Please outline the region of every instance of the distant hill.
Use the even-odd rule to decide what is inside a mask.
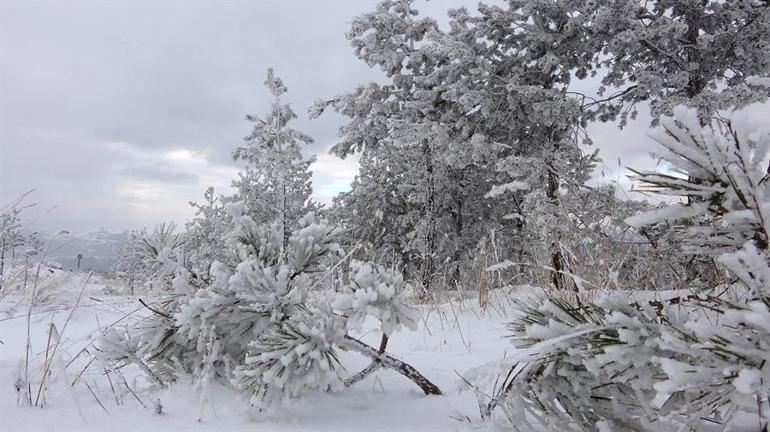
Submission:
[[[64,269],[76,269],[78,254],[82,254],[81,269],[103,271],[111,269],[116,260],[118,252],[128,239],[128,232],[113,232],[101,229],[96,231],[74,234],[60,234],[55,236],[50,233],[41,233],[44,244],[53,238],[47,261],[58,264]]]

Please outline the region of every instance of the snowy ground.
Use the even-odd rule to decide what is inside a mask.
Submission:
[[[52,379],[48,386],[43,409],[18,405],[15,384],[23,367],[27,329],[25,306],[12,311],[7,300],[0,310],[0,410],[0,431],[287,431],[449,431],[476,428],[465,419],[478,419],[474,393],[460,390],[459,373],[510,353],[511,345],[502,339],[506,333],[501,311],[493,307],[481,312],[472,300],[424,308],[424,320],[417,332],[404,331],[393,336],[387,349],[390,353],[413,365],[442,389],[444,396],[424,396],[414,384],[392,371],[381,370],[352,388],[334,393],[318,393],[265,413],[259,413],[243,401],[236,392],[223,386],[213,386],[205,397],[189,382],[182,382],[159,392],[152,392],[138,373],[126,371],[126,381],[136,392],[136,398],[113,372],[109,378],[92,365],[79,377],[87,356],[80,356],[67,367],[69,361],[91,342],[91,336],[102,326],[106,326],[135,310],[146,313],[135,299],[109,294],[114,289],[107,280],[92,276],[83,298],[63,334],[61,348],[54,358]],[[85,275],[59,271],[45,276],[54,301],[38,308],[32,316],[32,394],[36,395],[51,322],[62,331]],[[351,374],[366,366],[367,360],[352,353],[344,353],[343,363]],[[364,332],[363,339],[373,345],[379,344],[379,334]],[[161,400],[163,415],[154,414],[153,400]]]

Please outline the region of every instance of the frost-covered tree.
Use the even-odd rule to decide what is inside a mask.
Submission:
[[[380,320],[383,334],[390,335],[401,327],[414,328],[417,310],[404,303],[407,285],[397,273],[372,264],[353,262],[350,282],[334,300],[320,299],[314,302],[310,293],[327,274],[328,257],[342,252],[337,243],[338,230],[305,219],[289,239],[288,248],[284,249],[281,223],[258,226],[251,217],[235,211],[232,215],[234,229],[228,237],[228,245],[240,262],[234,267],[216,261],[212,267],[212,283],[199,289],[192,287],[189,273],[177,272],[173,285],[177,288],[174,298],[149,307],[152,314],[122,332],[112,329],[99,340],[98,347],[102,357],[116,364],[137,364],[156,384],[163,385],[183,374],[217,377],[231,383],[245,394],[253,404],[260,406],[299,396],[314,389],[325,389],[340,380],[336,372],[339,364],[338,350],[342,348],[358,352],[371,359],[373,366],[365,374],[381,366],[397,371],[416,383],[427,394],[440,394],[440,390],[409,365],[388,355],[383,344],[379,351],[347,333],[356,329],[367,315]],[[351,386],[355,381],[342,382]]]
[[[227,261],[225,254],[225,242],[227,233],[230,228],[230,221],[227,215],[224,204],[222,202],[223,197],[214,197],[214,187],[209,187],[204,194],[204,202],[200,204],[192,202],[189,204],[196,209],[196,213],[192,220],[187,223],[186,227],[184,248],[186,256],[186,265],[195,276],[207,282],[210,278],[210,267],[216,261]]]
[[[331,150],[338,155],[344,157],[354,152],[366,151],[365,157],[383,161],[379,166],[387,173],[364,172],[357,185],[365,185],[371,181],[370,175],[388,175],[395,171],[393,178],[398,182],[398,198],[404,217],[398,222],[403,225],[410,214],[415,215],[413,225],[406,230],[409,238],[403,240],[398,249],[413,251],[406,266],[416,268],[417,278],[425,289],[430,289],[436,273],[437,221],[442,200],[438,197],[437,187],[441,180],[437,172],[438,152],[436,147],[441,144],[423,131],[414,130],[415,126],[430,124],[431,119],[425,109],[431,104],[429,97],[421,98],[416,93],[425,88],[414,80],[420,69],[420,64],[409,64],[416,47],[436,25],[434,21],[426,18],[414,20],[415,12],[408,1],[390,1],[379,4],[377,11],[354,18],[348,37],[357,56],[367,63],[384,71],[389,78],[390,84],[383,86],[372,83],[328,101],[319,102],[315,109],[318,116],[328,105],[352,120],[341,129],[341,141]],[[370,211],[360,216],[372,219],[388,210],[386,200],[385,205],[369,207]],[[390,156],[399,155],[397,162]],[[404,129],[411,129],[410,133],[404,133]],[[426,68],[431,60],[426,60]]]
[[[144,279],[144,275],[150,271],[146,267],[146,263],[143,251],[140,243],[146,232],[146,228],[141,230],[135,230],[128,233],[126,241],[117,252],[116,260],[113,269],[116,272],[125,279],[126,285],[130,294],[134,294],[137,282]]]
[[[650,100],[656,116],[683,102],[698,107],[704,115],[767,97],[767,90],[757,85],[768,73],[767,47],[768,9],[766,2],[596,2],[512,0],[498,6],[481,5],[475,15],[463,9],[451,12],[450,32],[435,38],[452,61],[440,69],[452,80],[441,96],[462,106],[466,114],[455,121],[468,123],[476,134],[497,145],[505,145],[498,154],[498,166],[511,178],[493,191],[519,195],[509,214],[522,218],[523,238],[545,238],[557,287],[570,283],[557,277],[560,272],[569,271],[563,257],[573,245],[566,242],[559,215],[563,190],[574,196],[587,167],[577,145],[587,121],[594,119],[608,120],[620,115],[623,123],[636,102]],[[598,97],[575,92],[575,80],[590,76],[604,80]],[[545,254],[530,246],[531,260],[543,266]],[[620,89],[611,95],[605,88]]]
[[[758,416],[760,431],[767,427],[768,364],[770,343],[770,262],[765,214],[770,194],[766,180],[770,136],[736,129],[729,123],[702,126],[696,109],[674,108],[674,118],[664,117],[654,137],[662,146],[661,155],[680,175],[663,172],[643,172],[638,179],[660,193],[686,198],[694,194],[703,199],[676,204],[629,219],[637,227],[665,219],[679,225],[684,253],[713,253],[734,282],[704,292],[686,291],[693,294],[653,300],[638,295],[632,302],[623,294],[577,303],[557,297],[521,300],[512,327],[514,343],[524,350],[512,359],[481,369],[476,381],[482,416],[489,417],[497,409],[518,425],[527,419],[549,430],[622,430],[701,429],[705,422],[727,431],[740,417]],[[501,379],[490,398],[482,392],[496,377]],[[707,224],[692,225],[692,218],[706,218]]]
[[[16,263],[16,250],[24,244],[24,237],[22,234],[22,224],[20,218],[21,209],[16,206],[14,206],[0,214],[0,289],[2,289],[2,283],[5,278],[3,277],[8,268],[12,267]]]
[[[173,222],[165,223],[156,224],[152,230],[142,229],[130,232],[126,242],[119,251],[114,270],[124,275],[130,293],[134,293],[137,284],[156,290],[164,290],[170,288],[171,280],[177,267],[183,266],[183,249],[184,239],[180,233],[176,233],[176,226]]]
[[[605,120],[620,115],[622,125],[630,112],[635,115],[635,103],[646,101],[650,103],[654,119],[663,114],[670,114],[673,107],[680,104],[697,108],[704,124],[708,122],[708,117],[721,110],[727,110],[768,98],[768,89],[756,84],[770,75],[770,6],[767,1],[729,1],[695,0],[681,1],[661,0],[646,2],[623,0],[615,2],[585,2],[590,9],[591,35],[602,42],[602,52],[597,65],[606,68],[599,97],[586,103],[597,108],[601,119]]]
[[[22,222],[22,213],[26,209],[35,205],[33,204],[23,204],[26,194],[0,210],[0,296],[8,293],[8,288],[16,278],[23,280],[23,285],[26,286],[27,278],[32,263],[41,263],[44,253],[44,248],[38,232],[27,232],[26,227]]]
[[[495,153],[482,133],[474,133],[480,126],[464,121],[464,116],[471,114],[475,106],[458,105],[449,96],[454,80],[461,75],[453,72],[453,60],[443,45],[436,41],[444,36],[433,19],[420,17],[410,1],[382,1],[375,11],[355,18],[348,36],[357,56],[368,64],[383,71],[389,79],[385,85],[371,83],[329,100],[319,101],[314,108],[315,115],[330,107],[350,119],[341,130],[340,140],[331,150],[340,157],[359,152],[362,156],[362,169],[352,192],[346,198],[361,220],[382,220],[389,225],[382,227],[392,233],[404,233],[394,253],[405,265],[411,279],[418,281],[425,290],[442,284],[452,286],[459,281],[462,262],[469,260],[468,253],[490,229],[500,230],[513,223],[503,221],[501,207],[491,205],[485,194],[501,175],[495,171]],[[352,196],[368,199],[370,204],[352,203]],[[370,242],[372,230],[363,231]],[[380,236],[378,240],[388,242],[387,236]]]
[[[425,45],[437,45],[429,51],[446,63],[435,62],[430,82],[439,87],[444,119],[452,119],[457,127],[472,131],[474,140],[462,134],[457,138],[467,151],[477,143],[491,155],[502,175],[490,196],[512,196],[514,205],[506,204],[508,216],[519,220],[521,239],[540,239],[523,247],[534,265],[552,267],[553,282],[556,287],[574,286],[574,278],[563,277],[572,272],[564,258],[576,245],[566,241],[563,201],[578,193],[592,162],[580,153],[579,140],[589,142],[582,129],[591,119],[609,120],[621,115],[621,125],[638,101],[651,101],[655,117],[681,102],[700,108],[702,120],[717,111],[767,97],[767,90],[759,85],[768,74],[768,8],[766,2],[596,2],[511,0],[502,5],[480,5],[476,14],[460,9],[450,12],[450,32],[432,32]],[[580,79],[597,75],[604,83],[597,98],[575,91],[575,78]],[[469,154],[458,151],[462,160],[472,160]],[[606,88],[620,89],[608,96]]]
[[[405,167],[400,159],[401,153],[386,155],[387,149],[381,149],[376,152],[365,152],[361,155],[358,174],[352,183],[350,190],[340,193],[326,213],[327,217],[348,232],[342,243],[348,249],[358,247],[360,251],[356,256],[370,259],[386,265],[393,264],[406,267],[417,258],[412,256],[418,252],[407,248],[407,235],[412,227],[407,224],[406,219],[410,208],[399,189],[400,185],[399,178],[404,175]],[[406,272],[410,274],[418,269],[405,268]]]
[[[585,75],[596,52],[595,42],[587,36],[588,21],[584,15],[567,13],[572,2],[546,2],[521,0],[508,2],[501,6],[480,5],[477,14],[473,15],[462,9],[452,12],[451,31],[442,42],[453,61],[455,82],[445,94],[468,114],[459,118],[468,128],[484,138],[478,143],[494,151],[500,180],[487,196],[500,198],[508,197],[515,205],[497,204],[507,207],[507,217],[517,220],[520,237],[537,239],[523,248],[535,266],[550,268],[552,282],[556,288],[574,288],[574,283],[564,273],[569,272],[564,259],[563,233],[560,218],[561,193],[565,189],[573,193],[582,185],[591,169],[595,155],[584,156],[578,146],[582,136],[583,114],[579,104],[569,93],[573,73],[580,77]]]
[[[299,225],[299,221],[308,214],[317,210],[318,206],[311,198],[312,191],[310,166],[315,159],[304,159],[301,153],[301,145],[313,142],[311,137],[289,126],[290,121],[297,118],[291,107],[280,99],[288,90],[281,80],[270,67],[265,84],[274,98],[272,102],[270,112],[263,118],[250,114],[246,119],[255,124],[252,131],[244,140],[244,145],[235,149],[232,154],[235,160],[247,161],[246,169],[233,184],[238,191],[231,201],[243,201],[247,207],[247,213],[258,223],[270,223],[277,219],[281,225],[283,234],[283,248],[287,249],[290,235]]]
[[[302,159],[299,146],[311,139],[286,125],[296,115],[278,99],[287,90],[270,69],[266,84],[276,98],[266,119],[248,117],[257,124],[243,147],[235,150],[234,157],[248,161],[247,171],[236,183],[237,195],[224,198],[224,206],[215,205],[211,189],[207,194],[208,205],[199,206],[200,213],[187,240],[193,239],[191,256],[204,262],[214,256],[207,278],[198,277],[178,260],[170,260],[164,274],[170,279],[171,296],[152,304],[142,303],[151,312],[145,318],[121,330],[111,329],[97,343],[101,356],[117,367],[135,363],[156,385],[164,385],[184,375],[202,376],[200,387],[212,379],[220,379],[242,391],[254,405],[262,407],[318,389],[334,389],[334,384],[351,385],[361,378],[344,380],[338,373],[340,348],[357,352],[371,359],[371,366],[355,376],[364,377],[378,368],[392,369],[412,380],[427,394],[441,394],[440,390],[411,366],[388,355],[384,342],[379,350],[352,336],[367,315],[380,321],[384,340],[402,327],[413,329],[418,311],[405,302],[411,287],[399,273],[369,262],[352,261],[349,275],[336,280],[335,293],[319,294],[327,276],[341,265],[342,249],[338,242],[342,230],[315,221],[316,205],[310,201],[309,162]],[[209,246],[220,249],[206,256]]]

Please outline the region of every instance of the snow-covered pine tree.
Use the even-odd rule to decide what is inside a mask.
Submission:
[[[175,271],[182,263],[184,253],[182,249],[184,242],[182,234],[176,232],[176,226],[173,222],[156,224],[151,231],[142,229],[129,232],[127,240],[118,252],[114,269],[125,277],[131,295],[137,286],[141,285],[154,290],[166,290],[170,288]]]
[[[225,262],[229,261],[225,254],[226,250],[225,245],[226,236],[230,228],[230,220],[222,203],[223,197],[214,197],[214,187],[209,187],[204,194],[204,200],[202,204],[191,202],[190,205],[196,209],[196,213],[192,220],[186,224],[185,241],[184,248],[186,256],[186,265],[195,276],[208,282],[210,278],[210,267],[216,261]]]
[[[582,156],[577,145],[589,120],[610,120],[620,116],[622,126],[638,101],[651,100],[654,116],[669,112],[671,107],[682,102],[699,108],[704,119],[719,110],[766,98],[768,90],[758,85],[768,74],[768,8],[766,2],[741,3],[703,2],[595,2],[514,0],[504,5],[481,5],[475,15],[461,9],[450,12],[450,32],[433,37],[448,61],[433,70],[448,78],[441,94],[444,111],[451,111],[453,102],[464,109],[465,115],[453,117],[459,126],[467,123],[482,142],[491,143],[503,177],[489,195],[513,198],[513,205],[500,203],[521,223],[519,238],[531,240],[518,248],[526,251],[535,267],[551,267],[555,286],[574,285],[564,274],[573,272],[566,256],[578,245],[566,242],[564,228],[570,225],[561,201],[578,195],[591,161]],[[576,92],[573,80],[598,75],[601,69],[608,70],[598,97]],[[620,89],[607,96],[605,87]]]
[[[369,357],[374,365],[394,370],[410,379],[427,394],[441,394],[440,390],[411,366],[388,355],[383,344],[379,351],[347,333],[368,314],[381,321],[383,334],[390,335],[404,325],[413,329],[416,311],[404,303],[408,286],[398,273],[372,264],[353,262],[350,286],[340,286],[339,311],[329,307],[335,301],[321,301],[316,292],[343,250],[337,242],[341,230],[314,221],[315,205],[309,201],[310,190],[308,162],[301,159],[298,145],[311,139],[285,126],[295,114],[277,98],[286,91],[282,82],[269,70],[267,84],[276,99],[271,113],[265,120],[249,117],[257,124],[245,147],[235,150],[235,156],[250,163],[247,175],[241,177],[238,194],[225,200],[224,209],[214,208],[212,192],[207,194],[210,204],[205,211],[217,215],[224,210],[227,215],[227,232],[222,236],[224,261],[214,261],[210,269],[211,280],[195,277],[179,261],[173,271],[173,296],[152,304],[144,303],[150,314],[122,331],[111,329],[96,344],[102,357],[116,365],[137,364],[157,385],[164,385],[184,375],[202,376],[207,381],[217,378],[230,383],[247,395],[252,404],[262,406],[297,396],[314,389],[325,388],[339,376],[333,373],[338,365],[337,350],[343,347]],[[350,302],[350,297],[362,294],[363,298]]]
[[[346,199],[362,220],[383,220],[382,230],[393,233],[404,233],[394,254],[404,265],[410,280],[419,281],[422,288],[428,290],[440,285],[455,286],[473,258],[469,253],[490,230],[502,231],[511,223],[504,220],[499,206],[492,206],[484,196],[499,175],[495,171],[495,154],[483,134],[473,134],[479,125],[464,121],[463,117],[476,107],[467,100],[460,106],[448,98],[447,92],[465,90],[453,80],[461,78],[445,47],[437,42],[443,35],[433,19],[419,17],[412,1],[382,1],[376,10],[354,19],[348,36],[357,56],[368,64],[382,70],[389,79],[385,86],[371,83],[329,100],[319,101],[312,111],[316,116],[329,107],[351,119],[341,130],[340,140],[331,150],[340,156],[360,153],[364,162],[357,182],[348,198],[381,192],[376,183],[387,177],[386,193],[366,207]],[[363,230],[362,235],[371,237],[372,232]],[[465,68],[473,68],[476,63],[471,62]]]
[[[503,6],[480,5],[475,15],[462,8],[450,12],[450,32],[436,36],[436,49],[446,57],[446,66],[436,69],[435,77],[443,77],[442,103],[452,115],[444,114],[443,118],[453,118],[457,134],[450,134],[457,159],[476,161],[480,156],[497,171],[486,174],[491,183],[487,185],[486,196],[497,201],[486,205],[503,210],[501,215],[512,222],[518,238],[531,240],[505,252],[515,256],[528,255],[526,264],[549,269],[549,277],[557,288],[574,287],[566,273],[559,210],[562,188],[573,189],[581,187],[593,162],[592,156],[585,157],[578,146],[582,133],[582,115],[579,104],[568,93],[573,71],[580,75],[590,68],[595,48],[586,36],[586,18],[579,14],[566,14],[567,2],[511,1]]]
[[[25,203],[28,192],[0,209],[0,298],[9,294],[13,287],[26,287],[31,268],[35,264],[40,264],[45,254],[45,249],[39,232],[26,232],[28,227],[23,224],[22,215],[25,209],[36,206],[35,204]]]
[[[401,189],[403,176],[408,175],[409,163],[402,159],[408,155],[391,146],[373,151],[366,150],[361,153],[359,161],[359,171],[351,185],[351,189],[338,195],[326,213],[329,220],[346,230],[347,234],[341,244],[347,249],[358,248],[353,255],[359,259],[368,259],[384,265],[394,265],[403,269],[406,275],[417,275],[419,269],[412,265],[420,258],[414,255],[419,252],[408,247],[407,236],[413,228],[409,215],[411,204],[407,202]]]
[[[653,118],[670,113],[673,107],[681,104],[697,108],[703,125],[715,112],[741,107],[767,98],[770,90],[757,84],[756,78],[770,76],[770,7],[767,1],[681,1],[661,0],[640,2],[623,0],[615,2],[595,2],[575,3],[571,13],[581,11],[590,16],[591,36],[602,43],[602,55],[596,58],[598,67],[606,68],[607,72],[603,77],[599,98],[585,100],[590,110],[595,108],[600,120],[608,120],[620,116],[622,126],[630,115],[635,116],[637,103],[644,101],[650,102]]]
[[[129,294],[133,295],[136,290],[137,284],[143,284],[145,276],[150,273],[144,258],[143,249],[140,244],[141,240],[146,234],[146,229],[128,231],[126,242],[119,248],[113,269],[120,277],[124,279]]]
[[[442,202],[437,196],[437,182],[435,147],[437,143],[423,134],[399,141],[393,132],[395,128],[409,127],[426,119],[415,93],[419,88],[414,79],[420,68],[418,64],[408,64],[418,44],[425,38],[426,33],[436,28],[435,21],[426,18],[414,19],[416,12],[409,1],[386,1],[379,4],[376,11],[355,18],[347,36],[357,56],[371,65],[380,67],[390,79],[390,84],[382,86],[373,83],[359,87],[354,91],[317,104],[314,115],[319,115],[328,105],[352,120],[341,129],[341,140],[331,151],[343,157],[355,152],[367,151],[368,156],[388,161],[385,169],[401,171],[390,178],[406,180],[399,183],[399,200],[406,218],[399,222],[404,223],[408,217],[414,224],[406,230],[407,238],[402,240],[401,250],[412,250],[406,268],[415,269],[414,278],[420,281],[425,289],[430,289],[436,272],[434,265],[436,257],[438,205]],[[362,216],[374,220],[379,213],[385,214],[388,209],[374,207],[373,212]],[[388,157],[396,154],[407,155],[395,163]],[[401,148],[384,151],[380,158],[379,149],[386,146]],[[368,180],[365,176],[359,184],[363,185]]]
[[[6,273],[14,267],[16,262],[17,249],[21,247],[24,243],[24,237],[21,231],[22,227],[20,216],[22,209],[17,206],[14,206],[0,213],[0,289],[2,289],[6,278]]]
[[[382,367],[394,370],[412,380],[427,394],[441,394],[440,390],[411,366],[388,355],[383,345],[379,351],[347,333],[357,327],[365,316],[369,315],[381,320],[383,333],[389,335],[403,326],[414,328],[417,310],[405,304],[406,285],[399,274],[374,265],[357,262],[351,264],[353,274],[350,284],[335,303],[338,311],[331,309],[326,301],[313,302],[309,294],[327,274],[328,256],[342,252],[336,242],[339,231],[304,219],[301,227],[290,236],[289,247],[283,250],[283,237],[280,223],[256,225],[248,215],[234,213],[234,230],[228,238],[228,246],[241,262],[234,268],[218,262],[212,266],[212,284],[196,290],[191,284],[190,275],[180,271],[175,278],[176,296],[171,300],[147,306],[152,314],[120,332],[112,328],[96,344],[102,357],[117,365],[136,364],[157,384],[164,385],[182,376],[203,374],[230,382],[248,396],[253,405],[263,406],[301,395],[311,390],[325,388],[337,378],[338,348],[344,347],[370,358],[373,365],[366,374]],[[212,344],[216,344],[216,358],[212,357]]]
[[[281,98],[289,90],[271,68],[267,72],[266,85],[273,97],[270,112],[263,118],[250,114],[246,119],[255,124],[252,131],[244,140],[244,145],[235,149],[233,153],[234,159],[247,162],[246,171],[233,183],[238,192],[230,201],[243,201],[246,205],[246,211],[257,224],[271,223],[277,219],[281,225],[283,234],[283,249],[287,248],[290,234],[298,228],[301,219],[320,207],[312,200],[311,172],[308,167],[314,162],[314,158],[304,159],[301,153],[301,146],[312,142],[312,138],[288,125],[296,116],[290,105],[283,102]]]
[[[215,262],[210,269],[211,283],[192,279],[189,273],[179,268],[174,279],[176,290],[173,297],[148,306],[151,314],[121,331],[112,330],[101,338],[98,345],[103,357],[117,365],[133,363],[139,365],[155,383],[164,385],[177,379],[181,375],[202,373],[204,368],[210,376],[232,382],[251,395],[262,393],[264,386],[244,378],[248,375],[247,356],[260,354],[251,346],[285,328],[300,326],[309,310],[303,303],[307,291],[323,274],[319,265],[324,264],[323,257],[336,251],[335,232],[326,226],[301,222],[305,226],[290,237],[289,247],[285,249],[281,222],[259,226],[239,209],[232,209],[226,246],[237,265]],[[266,403],[280,396],[282,390],[271,387],[271,394]],[[211,343],[217,343],[216,358],[211,358]],[[303,331],[312,332],[314,328],[302,326]],[[192,283],[205,283],[198,290]]]

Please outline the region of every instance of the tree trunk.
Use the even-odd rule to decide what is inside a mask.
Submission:
[[[567,289],[567,281],[564,272],[566,267],[564,259],[561,251],[559,234],[555,231],[558,229],[555,225],[548,228],[550,238],[546,240],[549,245],[551,259],[552,273],[552,281],[556,290]],[[546,196],[553,211],[554,218],[558,218],[558,199],[559,177],[551,161],[547,163],[548,172]]]
[[[685,50],[685,55],[687,64],[699,64],[698,69],[686,71],[688,75],[688,83],[686,89],[687,96],[691,99],[700,94],[704,87],[704,79],[702,69],[702,58],[700,48],[698,45],[698,37],[702,27],[701,20],[702,17],[699,8],[691,6],[685,14],[685,23],[688,29],[684,37],[688,44]]]
[[[687,64],[696,64],[701,65],[701,53],[698,44],[698,37],[701,26],[701,16],[697,8],[690,8],[685,15],[685,22],[688,28],[684,38],[688,41],[688,46],[685,51],[685,56]],[[688,82],[685,91],[687,98],[692,99],[699,95],[702,91],[704,86],[703,83],[702,68],[700,65],[696,70],[686,71],[688,75]],[[701,126],[705,126],[709,121],[706,114],[699,110],[698,115],[699,122]],[[698,198],[692,195],[687,195],[688,204],[692,204],[698,201]],[[688,175],[688,181],[695,184],[701,183],[697,178]]]
[[[425,160],[427,177],[426,181],[427,193],[425,207],[428,223],[425,240],[426,244],[422,259],[422,281],[423,287],[426,291],[430,291],[434,274],[435,235],[436,227],[434,170],[432,158],[432,149],[429,142],[426,138],[423,142],[423,153]]]
[[[460,264],[462,257],[462,252],[461,247],[462,243],[463,217],[463,202],[462,197],[455,198],[455,209],[452,213],[452,218],[455,236],[454,243],[453,260],[452,264],[453,266],[452,281],[459,284],[461,281],[461,273]]]
[[[282,241],[282,245],[281,256],[284,264],[288,262],[288,254],[289,238],[290,236],[288,231],[287,222],[286,208],[287,204],[286,193],[286,180],[282,178],[282,186],[281,207]]]

